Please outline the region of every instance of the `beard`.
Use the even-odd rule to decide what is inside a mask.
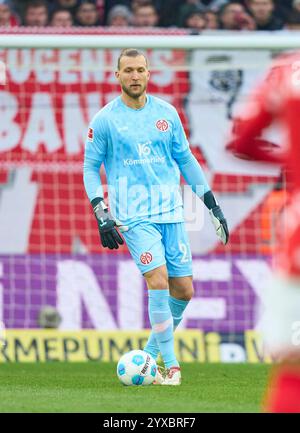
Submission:
[[[125,86],[125,84],[121,83],[122,90],[130,97],[134,99],[138,99],[145,91],[147,87],[146,85],[142,85],[141,83],[140,87],[135,90],[132,90],[130,86]]]

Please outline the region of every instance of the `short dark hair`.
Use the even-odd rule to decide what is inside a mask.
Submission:
[[[143,56],[145,59],[147,67],[148,67],[148,62],[147,58],[143,52],[137,49],[133,48],[127,48],[122,50],[118,58],[118,64],[117,62],[118,71],[120,68],[120,62],[122,57],[134,57]]]
[[[154,9],[157,14],[157,9],[155,5],[153,4],[151,0],[147,1],[146,1],[137,5],[138,10],[140,8],[149,7],[153,8],[153,11]]]
[[[81,1],[78,6],[78,9],[77,10],[81,8],[81,6],[86,5],[90,5],[94,6],[95,9],[97,9],[95,2],[92,0],[81,0]]]
[[[219,9],[217,13],[218,16],[221,17],[226,13],[227,8],[233,5],[237,4],[245,8],[245,6],[244,4],[239,2],[240,1],[230,1],[230,2],[223,4]]]
[[[47,5],[46,0],[30,0],[25,7],[25,15],[29,9],[32,8],[45,7],[47,10],[48,12],[48,3]]]
[[[248,3],[250,3],[254,0],[248,0]],[[274,0],[269,0],[274,4],[275,3]]]
[[[50,17],[50,21],[52,21],[52,20],[57,13],[63,12],[67,12],[70,16],[72,18],[72,22],[73,20],[72,14],[70,10],[62,7],[59,7],[55,8],[52,12]]]

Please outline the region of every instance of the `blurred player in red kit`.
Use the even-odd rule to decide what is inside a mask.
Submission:
[[[272,281],[266,289],[266,297],[262,319],[262,332],[266,346],[279,363],[273,370],[268,386],[263,410],[269,412],[300,412],[300,52],[279,56],[272,66],[263,82],[259,84],[248,101],[244,111],[234,124],[233,133],[227,149],[240,158],[273,163],[278,163],[285,168],[288,198],[284,211],[277,224],[278,238],[278,247],[274,256],[275,270]],[[281,148],[263,139],[261,135],[264,129],[278,122],[284,127],[286,139]]]

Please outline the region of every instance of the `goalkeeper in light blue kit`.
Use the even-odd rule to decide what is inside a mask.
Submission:
[[[125,49],[120,53],[116,75],[121,87],[121,95],[101,109],[92,120],[89,127],[84,156],[84,185],[97,220],[102,246],[111,249],[116,249],[124,242],[119,232],[122,232],[131,255],[146,280],[148,291],[148,311],[152,330],[144,350],[156,358],[160,352],[165,365],[165,371],[159,369],[154,383],[165,385],[181,385],[181,373],[174,349],[174,331],[180,322],[184,311],[193,295],[192,264],[189,242],[184,223],[182,198],[180,191],[180,172],[196,194],[200,196],[210,213],[216,232],[223,244],[227,243],[229,235],[226,220],[210,189],[200,166],[191,151],[176,109],[168,103],[158,98],[146,94],[147,84],[150,76],[147,59],[143,53],[135,49]],[[108,184],[110,211],[104,202],[99,170],[102,163],[104,163]]]

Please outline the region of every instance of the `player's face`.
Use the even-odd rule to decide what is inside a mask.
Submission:
[[[145,93],[150,76],[144,56],[140,55],[142,56],[132,57],[123,56],[120,60],[120,68],[115,74],[120,84],[122,89],[126,94],[132,98],[137,99]]]

